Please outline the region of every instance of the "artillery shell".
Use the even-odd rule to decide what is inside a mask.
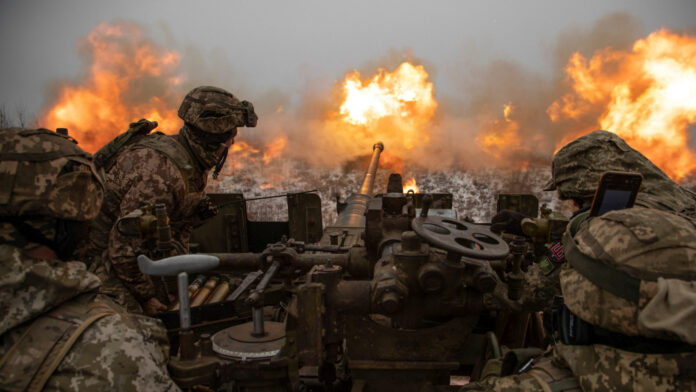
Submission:
[[[205,303],[207,304],[220,302],[224,300],[230,291],[230,285],[228,281],[224,281],[219,284],[208,298]]]
[[[206,300],[216,286],[219,280],[219,277],[211,277],[192,299],[191,303],[191,307],[195,307],[204,304]]]
[[[188,295],[189,299],[193,298],[197,293],[201,287],[206,281],[207,277],[204,275],[197,275],[195,279],[189,284],[188,289]],[[170,311],[177,310],[180,308],[179,300],[169,309]]]
[[[198,275],[189,285],[188,290],[189,298],[191,298],[195,296],[199,289],[203,286],[206,281],[207,277],[204,275]]]

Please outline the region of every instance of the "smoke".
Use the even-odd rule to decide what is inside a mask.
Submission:
[[[166,25],[159,26],[164,38],[159,44],[149,29],[130,22],[118,21],[99,25],[80,45],[80,53],[84,61],[84,70],[75,80],[55,82],[40,125],[52,128],[65,126],[89,151],[94,151],[127,127],[128,122],[155,115],[165,133],[175,133],[181,124],[175,113],[186,92],[197,85],[215,85],[229,90],[240,98],[252,101],[259,116],[258,128],[241,128],[236,141],[252,147],[244,154],[230,155],[231,160],[239,158],[260,160],[268,147],[282,145],[283,149],[273,157],[264,160],[263,167],[281,170],[286,160],[299,160],[315,167],[334,168],[366,159],[375,141],[332,124],[343,98],[341,85],[345,75],[308,75],[299,91],[255,90],[235,68],[234,63],[220,49],[204,50],[195,45],[176,42]],[[549,54],[550,73],[527,69],[510,58],[482,64],[472,59],[477,53],[463,53],[460,62],[444,69],[437,69],[425,59],[418,58],[408,49],[391,51],[379,58],[354,68],[346,66],[345,74],[356,70],[366,78],[377,73],[380,69],[393,70],[404,61],[423,66],[433,81],[437,72],[456,84],[457,95],[438,94],[438,85],[434,86],[438,108],[424,128],[425,135],[412,149],[391,150],[387,142],[384,159],[396,168],[408,170],[462,170],[489,167],[517,169],[548,165],[554,152],[565,139],[599,128],[600,107],[584,112],[580,117],[551,120],[552,106],[573,89],[563,69],[574,52],[589,56],[603,48],[626,49],[641,36],[643,26],[626,14],[616,13],[599,20],[589,29],[572,27],[561,33]],[[92,106],[80,107],[75,105],[82,102],[68,99],[72,95],[85,97]]]
[[[346,68],[346,74],[357,69],[364,78],[378,73],[380,69],[393,70],[405,61],[424,66],[433,81],[437,72],[444,72],[447,80],[455,81],[460,94],[448,96],[438,94],[436,84],[435,91],[438,107],[436,114],[426,126],[427,139],[422,139],[412,150],[400,150],[390,158],[394,152],[386,144],[385,157],[408,170],[464,170],[488,167],[518,169],[537,166],[547,166],[559,144],[569,138],[598,128],[601,109],[586,112],[579,118],[550,120],[549,109],[557,100],[573,90],[564,70],[571,55],[576,52],[589,57],[596,51],[606,48],[626,50],[642,35],[642,26],[628,14],[614,13],[601,19],[588,29],[572,27],[560,34],[549,55],[549,61],[553,63],[550,74],[526,68],[512,60],[503,59],[480,65],[471,59],[475,54],[464,54],[460,64],[439,71],[425,59],[417,58],[410,49],[390,51],[381,58],[359,65],[356,69]],[[275,105],[283,110],[262,115],[263,132],[268,140],[285,133],[289,138],[285,158],[303,160],[317,166],[334,167],[366,160],[375,140],[366,140],[358,134],[353,135],[331,128],[327,120],[341,105],[340,85],[343,78],[337,78],[333,85],[328,85],[318,78],[306,82],[297,106],[286,106],[289,102],[281,102]],[[508,115],[503,114],[507,106]]]
[[[642,29],[639,23],[626,14],[616,13],[607,16],[598,21],[589,29],[571,28],[560,34],[550,57],[553,64],[551,73],[542,73],[536,70],[530,70],[509,59],[503,59],[480,65],[470,57],[476,57],[476,52],[466,55],[457,66],[448,68],[448,80],[457,80],[458,88],[465,96],[437,97],[440,106],[438,123],[434,127],[430,143],[424,145],[416,159],[421,162],[435,161],[435,169],[450,167],[462,169],[489,167],[498,167],[515,169],[549,164],[554,152],[562,141],[568,139],[568,135],[575,135],[597,129],[601,112],[587,112],[581,117],[570,120],[552,121],[548,113],[549,107],[557,100],[573,89],[563,70],[574,52],[589,56],[601,48],[629,49],[631,44],[641,36]]]

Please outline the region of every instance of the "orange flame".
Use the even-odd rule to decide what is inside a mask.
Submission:
[[[328,129],[335,129],[331,137],[339,137],[341,143],[349,144],[355,140],[355,135],[368,144],[378,141],[383,141],[391,153],[398,155],[415,147],[417,143],[429,141],[428,128],[437,107],[433,94],[433,85],[428,80],[428,74],[423,66],[404,62],[393,73],[380,68],[377,74],[363,81],[357,71],[347,74],[342,85],[343,100],[336,116],[329,120]]]
[[[596,52],[589,61],[577,52],[572,56],[566,68],[573,90],[552,104],[547,111],[552,121],[575,119],[594,112],[599,113],[599,127],[618,134],[633,147],[640,151],[677,181],[696,168],[696,155],[688,148],[689,126],[696,122],[696,37],[676,34],[663,28],[634,43],[632,51],[619,51],[609,48]],[[585,133],[595,129],[589,128],[580,131]]]
[[[285,149],[287,142],[287,138],[285,135],[281,135],[272,141],[271,143],[266,146],[266,150],[264,151],[262,159],[265,164],[267,164],[274,159],[278,157],[282,154]]]
[[[419,193],[419,189],[416,183],[416,179],[414,178],[409,178],[404,182],[403,189],[403,193],[407,193],[407,192],[412,190],[415,193]]]
[[[512,119],[512,116],[514,107],[512,103],[508,103],[503,106],[503,119],[497,119],[492,121],[485,130],[476,137],[476,140],[484,151],[492,155],[497,158],[501,158],[502,154],[513,146],[520,149],[520,139],[519,132],[520,126],[518,122]]]
[[[180,58],[176,52],[163,49],[151,44],[143,35],[143,31],[135,25],[125,23],[113,24],[102,23],[89,33],[83,45],[92,62],[86,77],[78,86],[66,82],[60,89],[56,100],[44,112],[39,121],[40,126],[49,128],[66,127],[75,139],[79,141],[82,148],[92,153],[126,129],[129,123],[142,118],[158,121],[160,131],[175,132],[182,125],[176,110],[181,97],[175,90],[185,79],[176,73]],[[149,93],[146,86],[156,86],[157,93]]]

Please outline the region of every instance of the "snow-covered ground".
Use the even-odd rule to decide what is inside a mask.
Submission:
[[[495,213],[498,193],[534,193],[539,199],[540,205],[544,203],[556,211],[568,214],[571,210],[571,206],[557,198],[555,192],[546,192],[542,189],[550,178],[550,170],[546,168],[536,168],[520,171],[493,169],[466,171],[455,170],[445,171],[432,171],[404,168],[407,175],[415,178],[421,193],[449,192],[453,194],[454,206],[460,218],[468,217],[477,222],[489,222]],[[352,193],[357,191],[362,183],[364,172],[359,170],[312,168],[301,162],[286,161],[281,164],[264,165],[258,164],[226,170],[218,181],[210,179],[208,193],[243,193],[246,199],[283,194],[289,192],[299,192],[316,189],[322,200],[323,221],[325,226],[332,223],[336,218],[336,197],[344,200]],[[284,197],[251,201],[247,203],[249,219],[257,221],[280,221],[287,220],[287,207]],[[386,189],[387,179],[390,173],[388,169],[379,169],[375,181],[375,193],[383,193]]]

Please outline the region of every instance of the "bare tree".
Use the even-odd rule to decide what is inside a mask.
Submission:
[[[0,128],[6,128],[11,126],[10,120],[8,115],[4,104],[0,105]]]
[[[36,119],[32,119],[27,113],[26,109],[22,106],[16,106],[15,112],[15,116],[10,116],[6,107],[5,104],[0,104],[0,128],[18,127],[22,127],[33,126],[29,123],[36,123]]]

